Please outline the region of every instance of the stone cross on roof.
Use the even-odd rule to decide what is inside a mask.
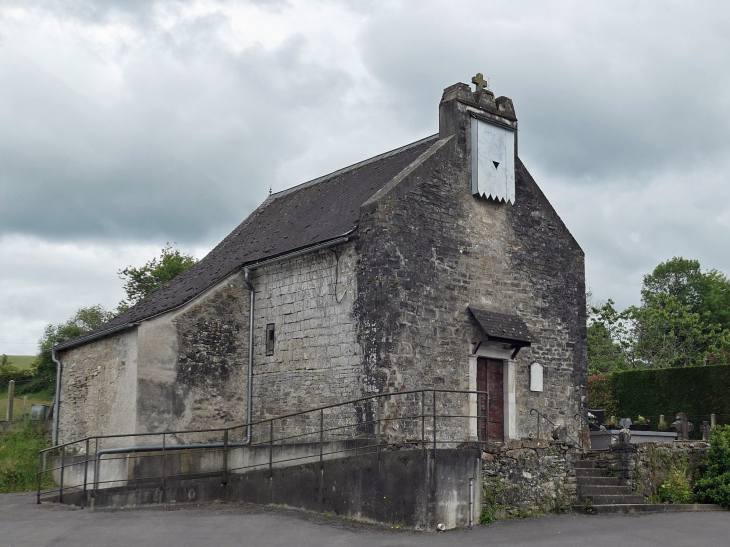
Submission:
[[[472,83],[476,85],[476,91],[479,92],[483,91],[484,88],[489,89],[489,83],[487,79],[486,81],[481,73],[477,73],[476,76],[472,77]]]

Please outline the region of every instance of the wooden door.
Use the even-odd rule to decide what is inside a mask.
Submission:
[[[478,411],[479,415],[479,437],[480,441],[492,440],[497,441],[503,441],[504,437],[503,365],[501,360],[478,358],[477,363],[477,391],[487,392],[479,395]]]

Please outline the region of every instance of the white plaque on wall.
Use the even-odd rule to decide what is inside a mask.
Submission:
[[[536,392],[543,392],[543,366],[538,363],[533,363],[530,368],[530,390]]]

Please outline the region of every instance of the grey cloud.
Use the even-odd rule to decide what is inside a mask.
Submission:
[[[235,226],[261,201],[274,180],[275,168],[282,158],[302,151],[307,145],[307,128],[298,123],[297,113],[336,104],[350,80],[343,74],[302,60],[301,50],[307,42],[300,36],[293,36],[274,52],[255,46],[236,54],[216,41],[211,30],[226,21],[210,16],[161,35],[153,46],[127,60],[124,74],[126,91],[134,99],[103,107],[78,94],[19,55],[0,50],[0,153],[0,187],[5,198],[0,203],[0,229],[5,233],[39,234],[53,238],[97,238],[101,237],[200,240]],[[295,89],[283,83],[290,79],[299,83]]]
[[[5,254],[18,254],[29,236],[60,279],[37,277],[38,261],[20,256],[14,269],[21,275],[2,274],[4,329],[41,334],[40,324],[65,320],[79,305],[116,304],[119,284],[109,258],[127,243],[154,242],[153,250],[168,241],[197,246],[199,257],[264,199],[269,187],[279,190],[436,132],[441,89],[480,71],[490,78],[494,92],[514,99],[520,121],[520,155],[586,253],[587,280],[598,300],[614,297],[621,307],[638,302],[641,277],[659,263],[676,255],[699,259],[703,267],[730,272],[727,244],[730,233],[730,71],[730,7],[710,1],[689,3],[654,0],[588,3],[576,0],[494,2],[467,0],[457,7],[435,0],[383,4],[364,1],[248,1],[266,12],[268,25],[281,13],[280,46],[253,45],[239,51],[225,40],[231,26],[226,9],[211,9],[207,15],[160,18],[158,13],[182,13],[189,2],[0,0],[0,6],[35,10],[73,28],[94,29],[116,21],[138,33],[139,43],[121,43],[110,62],[98,54],[100,71],[107,61],[119,70],[118,95],[98,102],[99,94],[51,75],[11,48],[9,10],[0,9],[0,242]],[[332,29],[341,29],[343,9],[353,15],[355,44],[336,42],[337,32],[321,41],[307,25],[314,13]],[[84,267],[70,269],[63,245],[78,241]],[[101,247],[102,259],[84,255],[90,239]],[[149,248],[139,254],[139,264],[153,255]],[[121,265],[133,264],[131,252]]]
[[[395,98],[393,108],[404,108],[424,125],[428,125],[434,91],[479,71],[492,78],[494,93],[508,95],[514,100],[521,123],[521,150],[525,156],[554,173],[574,178],[581,182],[598,182],[648,172],[667,165],[683,171],[727,154],[730,140],[729,105],[727,95],[730,73],[719,68],[729,65],[730,37],[718,20],[730,24],[730,8],[711,3],[712,9],[704,10],[699,6],[669,6],[664,2],[645,2],[626,11],[623,3],[613,3],[614,11],[600,11],[592,4],[564,2],[556,4],[514,3],[509,11],[498,12],[495,3],[476,2],[462,7],[469,17],[443,17],[435,2],[425,2],[417,14],[404,5],[402,11],[375,16],[361,36],[362,50],[369,69],[390,87]]]

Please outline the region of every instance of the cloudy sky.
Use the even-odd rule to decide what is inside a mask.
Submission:
[[[66,321],[79,307],[100,303],[111,309],[124,297],[117,270],[146,262],[168,241],[201,258],[273,190],[280,190],[437,132],[437,105],[443,88],[483,71],[496,94],[513,98],[520,123],[520,155],[587,254],[587,281],[597,299],[614,298],[621,307],[638,303],[642,276],[673,255],[699,259],[702,266],[730,273],[730,6],[716,1],[629,0],[559,1],[329,0],[169,1],[137,0],[0,0],[0,353],[32,354],[45,324]]]

